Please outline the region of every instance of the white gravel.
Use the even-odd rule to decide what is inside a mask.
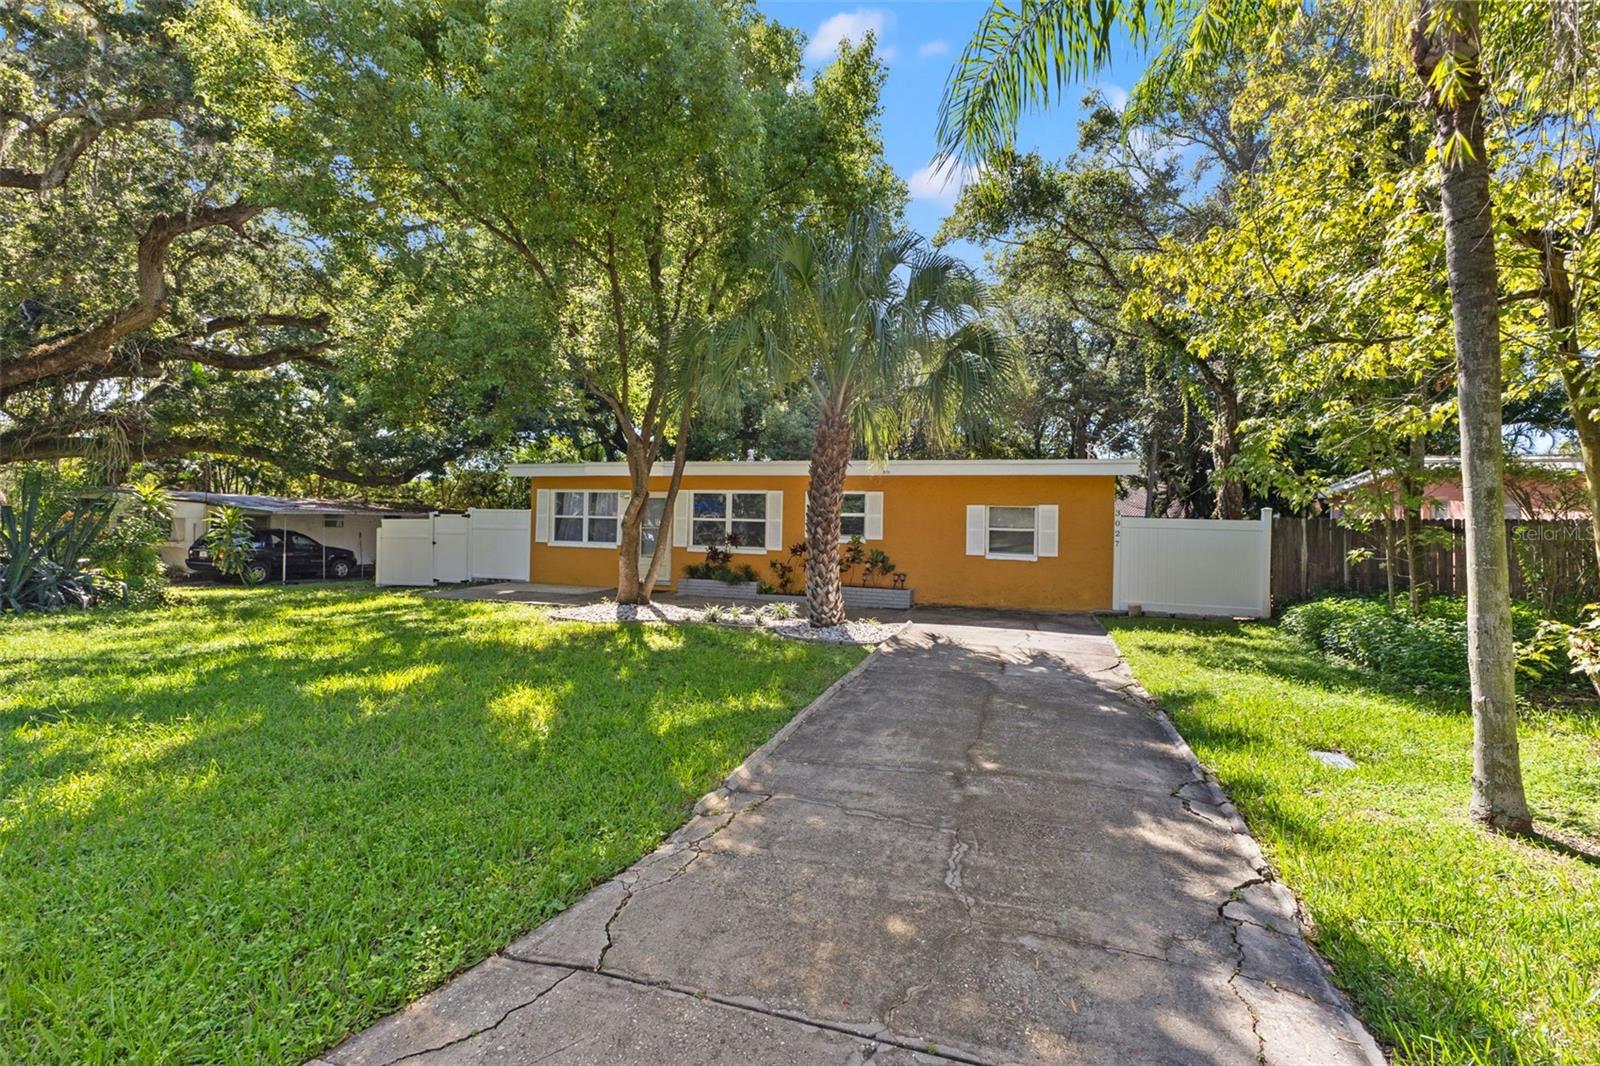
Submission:
[[[777,635],[791,639],[825,643],[867,645],[882,643],[899,634],[909,623],[882,623],[865,620],[850,620],[839,626],[814,628],[803,618],[778,618],[771,606],[751,607],[711,605],[707,607],[686,607],[672,604],[626,605],[603,601],[598,603],[557,609],[549,616],[555,620],[600,623],[630,622],[675,624],[696,622],[742,628],[760,627]]]

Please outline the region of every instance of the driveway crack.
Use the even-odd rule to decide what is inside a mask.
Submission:
[[[607,955],[615,944],[613,928],[630,902],[638,894],[668,884],[680,877],[703,856],[702,846],[729,826],[739,816],[759,809],[772,798],[770,794],[757,794],[760,798],[750,805],[731,812],[717,825],[702,836],[673,845],[673,851],[688,851],[688,858],[677,869],[664,878],[643,885],[645,871],[636,865],[614,879],[623,889],[623,895],[604,927],[605,942],[592,969],[596,972],[603,971]]]
[[[446,1050],[489,1032],[493,1031],[518,1012],[532,1006],[574,975],[575,971],[569,971],[550,985],[531,998],[510,1008],[491,1024],[471,1031],[461,1036],[437,1045],[412,1051],[393,1059],[387,1060],[381,1066],[391,1066],[426,1055]]]
[[[1239,930],[1244,920],[1231,917],[1225,913],[1226,906],[1240,898],[1240,894],[1250,887],[1267,883],[1266,878],[1256,877],[1237,885],[1217,907],[1218,917],[1227,927],[1236,958],[1233,970],[1226,982],[1231,993],[1239,1000],[1251,1021],[1251,1029],[1257,1043],[1257,1061],[1264,1066],[1267,1062],[1265,1037],[1261,1030],[1261,1020],[1252,1003],[1239,987],[1239,981],[1249,979],[1242,974],[1245,966],[1245,949],[1239,938]]]

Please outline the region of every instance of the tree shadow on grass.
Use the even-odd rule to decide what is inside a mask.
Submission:
[[[1392,700],[1399,699],[1421,711],[1452,716],[1466,715],[1470,709],[1466,697],[1434,692],[1418,692],[1413,688],[1385,680],[1371,672],[1332,661],[1319,652],[1299,644],[1271,623],[1164,619],[1141,619],[1134,621],[1117,620],[1111,628],[1113,633],[1145,631],[1182,633],[1195,639],[1186,642],[1180,654],[1203,669],[1264,675],[1333,692]],[[1158,653],[1177,653],[1175,649],[1158,649]]]
[[[16,1034],[49,1032],[69,1049],[107,1040],[119,1056],[219,1057],[223,1048],[282,1046],[308,1055],[544,920],[646,852],[685,818],[690,803],[844,667],[842,658],[730,629],[566,626],[553,631],[532,611],[525,630],[472,605],[442,607],[392,600],[353,605],[352,621],[322,634],[339,650],[321,658],[267,645],[237,648],[209,663],[129,640],[109,665],[83,655],[70,669],[95,672],[103,693],[67,708],[66,725],[7,737],[8,761],[25,769],[3,790],[12,810],[4,862],[25,888],[12,918],[32,931],[5,967],[45,1005],[15,1017]],[[145,725],[160,726],[158,742],[120,750],[108,732],[141,740]],[[140,685],[180,666],[189,672],[178,686]],[[245,609],[220,624],[249,624],[268,615]],[[3,725],[13,731],[27,711],[12,711]]]

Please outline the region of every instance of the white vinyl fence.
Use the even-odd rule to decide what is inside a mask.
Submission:
[[[454,583],[475,580],[527,580],[529,573],[531,515],[528,510],[471,509],[465,514],[441,514],[412,518],[384,518],[379,530],[375,581],[380,586],[428,586],[439,582]]]
[[[1153,612],[1215,616],[1269,617],[1271,610],[1270,595],[1272,511],[1263,509],[1259,520],[1220,520],[1117,517],[1113,583],[1113,609],[1122,611],[1134,606]]]

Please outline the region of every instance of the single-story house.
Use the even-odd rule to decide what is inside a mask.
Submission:
[[[1581,457],[1565,455],[1519,455],[1507,461],[1505,479],[1505,518],[1510,519],[1585,519],[1589,518]],[[1422,463],[1428,479],[1423,488],[1421,512],[1423,519],[1464,521],[1465,511],[1460,458],[1455,456],[1427,456]],[[1376,483],[1380,492],[1397,493],[1392,474],[1367,470],[1334,483],[1325,493],[1332,518],[1342,517],[1352,497]],[[1392,511],[1395,518],[1403,518],[1403,508],[1397,504]]]
[[[375,564],[378,528],[382,518],[429,513],[426,507],[390,506],[354,501],[247,494],[211,493],[185,490],[168,492],[171,520],[169,539],[158,549],[168,568],[184,570],[189,547],[206,533],[210,512],[222,506],[234,506],[250,518],[254,526],[298,532],[327,547],[345,548],[355,552],[359,564],[367,568]]]
[[[1138,460],[1100,460],[929,461],[851,462],[845,486],[842,537],[860,536],[866,548],[885,551],[920,603],[1073,611],[1111,608],[1117,477],[1138,473]],[[662,584],[673,588],[688,565],[703,561],[708,547],[721,544],[733,553],[733,565],[750,564],[762,580],[772,581],[771,563],[786,559],[789,546],[803,541],[808,464],[802,460],[687,463],[675,512]],[[512,464],[510,474],[529,478],[533,512],[529,577],[536,582],[584,586],[615,585],[620,518],[629,488],[626,466],[620,463]],[[652,508],[646,517],[645,559],[658,538],[671,466],[662,462],[651,473]]]

